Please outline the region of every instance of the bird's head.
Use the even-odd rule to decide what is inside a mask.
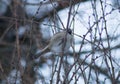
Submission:
[[[68,27],[67,32],[70,34],[72,34],[72,30],[69,28]]]

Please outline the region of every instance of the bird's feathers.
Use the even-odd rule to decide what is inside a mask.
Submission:
[[[62,53],[67,51],[70,47],[72,42],[72,39],[73,35],[72,37],[71,33],[64,31],[62,32],[61,32],[54,34],[49,43],[45,48],[41,50],[41,51],[37,56],[36,54],[37,57],[42,55],[43,54],[48,51],[51,51],[57,53],[61,53],[62,51]],[[63,48],[64,48],[64,49],[63,50]]]

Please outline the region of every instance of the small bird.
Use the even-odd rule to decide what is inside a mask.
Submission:
[[[56,54],[65,53],[68,51],[72,43],[73,38],[72,34],[72,30],[70,29],[65,29],[67,30],[54,34],[53,36],[50,40],[49,44],[43,49],[42,48],[41,52],[37,53],[35,56],[35,58],[37,58],[42,55],[49,51],[50,51]]]

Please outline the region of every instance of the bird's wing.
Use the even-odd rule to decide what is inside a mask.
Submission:
[[[62,40],[64,36],[65,38],[65,33],[63,32],[59,32],[61,33],[57,33],[54,35],[53,36],[51,39],[51,41],[59,41],[61,38]]]
[[[63,44],[65,40],[65,39],[66,38],[62,37],[59,42],[58,45],[59,46]]]

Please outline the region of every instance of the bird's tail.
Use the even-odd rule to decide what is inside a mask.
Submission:
[[[39,57],[49,51],[49,47],[47,46],[38,53],[34,56],[35,59]]]

